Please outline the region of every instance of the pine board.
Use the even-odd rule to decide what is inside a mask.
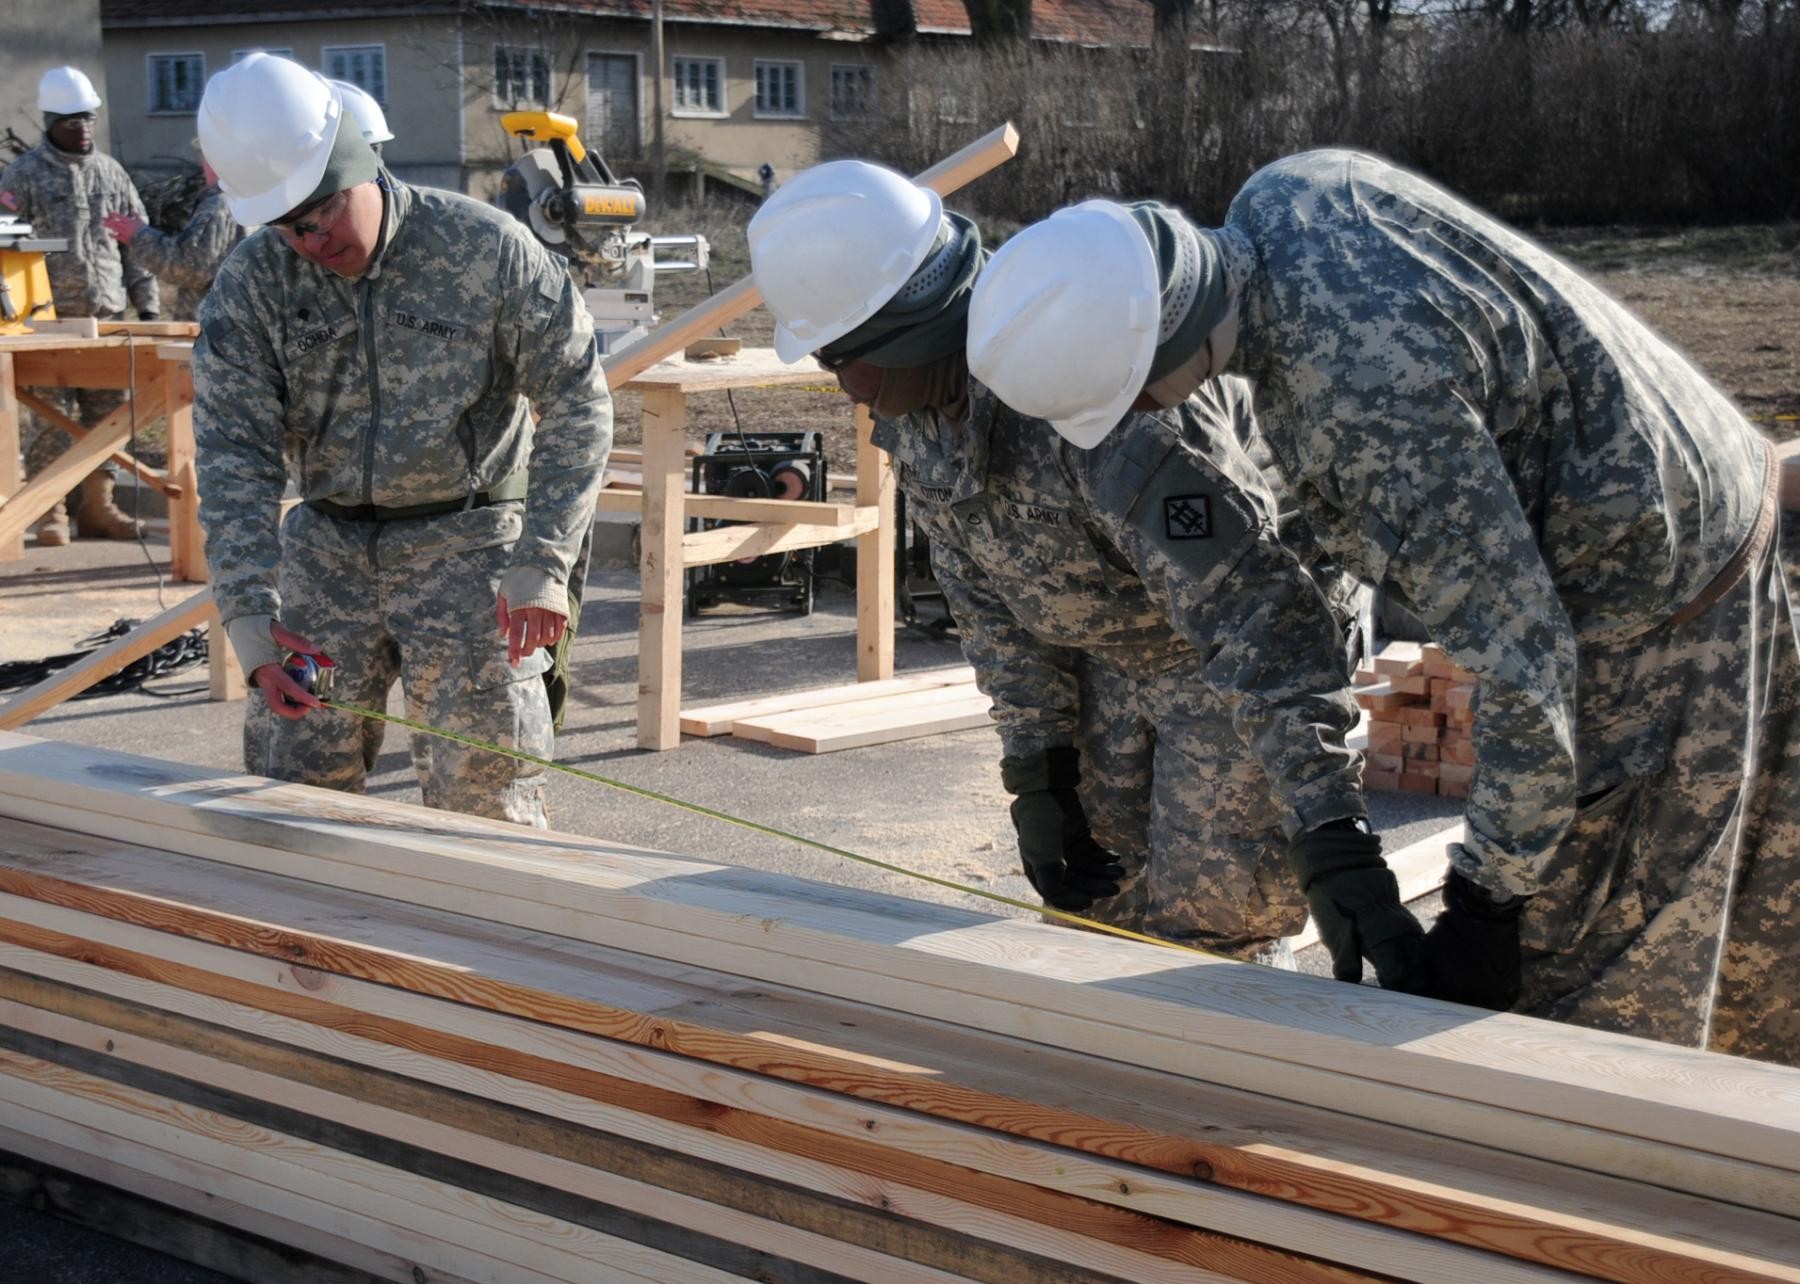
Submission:
[[[992,726],[991,700],[971,683],[832,706],[826,706],[733,721],[732,735],[799,752],[825,753],[948,732]]]
[[[51,822],[79,806],[84,830],[144,836],[165,825],[184,850],[654,954],[1108,1055],[1488,1144],[1690,1190],[1718,1190],[1743,1203],[1792,1211],[1800,1111],[1794,1071],[1512,1017],[1497,1016],[1123,942],[1102,942],[1050,927],[646,853],[564,836],[530,836],[496,823],[317,791],[230,779],[160,763],[6,735],[0,757],[5,812]],[[1569,1122],[1655,1146],[1611,1148],[1561,1134]]]
[[[684,1058],[554,1029],[344,978],[311,974],[304,1000],[284,993],[295,985],[291,967],[43,905],[32,910],[0,897],[0,937],[52,954],[104,957],[112,969],[159,977],[164,983],[378,1036],[389,1044],[560,1088],[644,1115],[755,1141],[766,1150],[819,1159],[958,1200],[967,1207],[959,1220],[976,1226],[995,1217],[1033,1227],[1029,1237],[1008,1247],[1028,1249],[1052,1231],[1079,1238],[1053,1255],[1078,1266],[1148,1281],[1183,1281],[1213,1271],[1325,1281],[1344,1278],[1343,1270],[1293,1253],[1325,1254],[1339,1261],[1372,1254],[1377,1261],[1463,1257],[1461,1250],[1296,1208],[1285,1209],[1227,1190],[762,1078],[693,1065]],[[42,960],[21,960],[17,949],[0,949],[6,965],[41,974]],[[264,1034],[269,1022],[259,1018],[245,1030]],[[1290,1252],[1261,1247],[1272,1238]]]
[[[31,1058],[0,1051],[0,1099],[20,1121],[17,1128],[68,1145],[86,1144],[107,1155],[120,1141],[231,1171],[233,1190],[260,1183],[256,1203],[294,1221],[296,1212],[335,1209],[348,1216],[333,1219],[353,1225],[368,1219],[419,1232],[421,1262],[494,1282],[546,1279],[582,1284],[602,1278],[664,1284],[673,1279],[718,1284],[735,1278],[665,1254],[650,1251],[386,1167]]]
[[[1345,1280],[1362,1275],[1225,1236],[1196,1232],[1078,1200],[1060,1199],[984,1174],[945,1167],[935,1176],[931,1164],[886,1151],[887,1134],[873,1128],[880,1141],[823,1134],[809,1145],[798,1128],[731,1108],[724,1110],[548,1058],[355,1011],[308,998],[227,986],[253,1003],[221,1002],[201,993],[193,969],[179,970],[178,984],[154,982],[44,954],[28,960],[29,951],[0,946],[1,964],[387,1070],[730,1165],[779,1181],[790,1181],[943,1228],[1128,1279],[1193,1284],[1225,1277],[1184,1259],[1215,1257],[1247,1262],[1252,1278]],[[293,1015],[276,1016],[269,1005],[283,1005]],[[539,1053],[549,1045],[527,1038]],[[1031,1215],[1006,1209],[1017,1203]],[[907,1184],[922,1176],[929,1186]]]
[[[0,867],[4,890],[250,952],[671,1051],[1082,1149],[1185,1175],[1201,1171],[1222,1184],[1569,1268],[1603,1261],[1610,1278],[1656,1280],[1703,1277],[1721,1264],[1720,1246],[1778,1246],[1791,1238],[1792,1225],[1710,1203],[1439,1142],[1415,1146],[1406,1134],[1109,1064],[798,994],[746,993],[732,978],[654,964],[647,959],[221,867],[175,854],[106,850],[96,841],[24,825],[2,842],[11,859]],[[377,922],[384,951],[354,943]],[[265,920],[275,910],[305,931]],[[1728,1254],[1733,1270],[1751,1259]]]
[[[841,704],[896,694],[973,682],[974,672],[971,666],[955,666],[899,675],[893,678],[782,693],[684,710],[681,714],[681,730],[684,735],[717,736],[731,733],[735,721],[802,709]]]
[[[514,1142],[535,1135],[553,1146],[563,1138],[558,1124],[440,1090],[415,1090],[407,1080],[354,1069],[233,1034],[54,986],[31,996],[56,1008],[0,1003],[0,1038],[9,1026],[44,1051],[12,1050],[256,1126],[344,1149],[364,1159],[452,1185],[636,1243],[657,1236],[648,1247],[719,1269],[780,1284],[832,1284],[841,1274],[904,1284],[949,1284],[952,1275],[653,1184]],[[65,1005],[117,1022],[99,1025],[62,1013]],[[696,1166],[684,1174],[702,1183],[708,1175]],[[776,1204],[780,1214],[794,1215],[792,1200]],[[1024,1278],[1015,1271],[1003,1277],[1008,1283]],[[153,1031],[152,1039],[126,1029]]]

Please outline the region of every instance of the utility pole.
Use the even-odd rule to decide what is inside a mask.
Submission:
[[[666,194],[666,162],[664,132],[664,37],[662,0],[653,0],[652,11],[652,97],[653,119],[652,142],[652,209],[661,212]]]

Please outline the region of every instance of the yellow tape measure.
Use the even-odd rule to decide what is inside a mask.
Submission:
[[[326,708],[388,723],[545,768],[768,836],[781,839],[891,873],[1076,926],[1130,940],[1209,957],[1221,957],[1191,945],[1155,937],[1043,905],[1035,904],[914,870],[695,803],[520,751],[409,719],[320,696]]]

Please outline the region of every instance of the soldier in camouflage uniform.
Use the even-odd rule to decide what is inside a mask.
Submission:
[[[1276,504],[1239,439],[1249,435],[1247,389],[1234,381],[1164,414],[1131,417],[1119,449],[1102,454],[1071,449],[1045,423],[1012,412],[969,375],[961,357],[968,294],[984,258],[973,223],[949,213],[924,262],[870,319],[819,349],[847,393],[877,414],[876,444],[892,453],[910,511],[930,535],[933,564],[983,692],[992,697],[1027,875],[1048,903],[1111,924],[1243,958],[1279,961],[1307,918],[1308,900],[1289,868],[1289,840],[1332,826],[1366,830],[1359,757],[1343,744],[1354,719],[1342,633],[1317,586],[1275,536]],[[795,179],[765,205],[750,229],[753,268],[776,317],[786,325],[809,301],[786,298],[787,252],[818,253],[808,211],[842,217],[818,198],[837,172],[867,201],[881,190],[885,170],[844,161]],[[1368,910],[1334,954],[1342,975],[1360,976],[1365,952],[1387,984],[1402,984],[1420,930],[1394,896],[1386,867],[1388,905]]]
[[[1440,918],[1424,956],[1439,996],[1791,1064],[1800,1058],[1800,654],[1775,516],[1772,451],[1721,393],[1626,310],[1544,249],[1420,178],[1361,154],[1325,150],[1280,161],[1251,178],[1218,231],[1200,231],[1166,209],[1169,235],[1195,235],[1200,246],[1197,292],[1222,328],[1169,359],[1184,378],[1128,383],[1156,404],[1227,368],[1252,381],[1257,418],[1313,529],[1342,563],[1395,595],[1480,682],[1475,733],[1478,767]],[[1029,399],[1033,365],[1076,350],[1078,335],[1058,350],[1048,312],[1023,300],[1119,288],[1078,274],[1056,220],[1086,219],[1080,206],[1014,238],[1011,287],[974,301],[970,368]],[[1077,417],[1116,393],[1117,369],[1091,369],[1092,387],[1038,413]],[[1003,279],[998,256],[983,288]]]
[[[144,216],[142,201],[123,165],[94,148],[93,125],[100,102],[83,76],[66,67],[47,72],[39,91],[42,106],[53,78],[73,76],[86,89],[83,99],[63,105],[85,109],[66,113],[45,110],[45,139],[0,172],[0,208],[29,222],[39,237],[68,239],[68,251],[46,254],[46,264],[58,318],[121,319],[129,300],[141,319],[154,320],[160,315],[156,278],[106,234],[102,219],[112,213]],[[103,468],[86,478],[79,493],[77,527],[83,537],[135,538],[140,528],[113,504],[113,475]],[[126,401],[123,393],[113,389],[43,390],[45,395],[87,427],[98,423]],[[64,431],[42,424],[25,448],[27,476],[36,476],[69,448],[69,437]],[[40,523],[37,542],[51,546],[65,544],[69,538],[68,505],[60,502]]]
[[[412,717],[451,730],[548,758],[554,746],[543,674],[568,613],[566,580],[586,531],[611,438],[610,404],[587,312],[563,265],[505,214],[454,194],[411,188],[384,172],[323,80],[285,60],[254,54],[211,82],[201,109],[201,139],[236,216],[263,221],[219,273],[201,311],[202,333],[195,347],[197,457],[214,591],[238,657],[278,716],[267,740],[266,773],[315,785],[360,790],[366,772],[362,720],[319,706],[281,669],[286,650],[330,656],[343,701],[379,707],[397,676]],[[434,746],[422,784],[427,804],[542,826],[543,776],[536,768],[448,742]],[[250,186],[286,137],[303,153],[295,167],[317,186],[293,185],[271,195]],[[296,102],[291,119],[268,124],[233,106],[238,99]],[[278,504],[291,471],[303,501],[277,526]],[[330,156],[304,171],[306,140],[322,137]],[[296,201],[285,216],[267,212],[270,202]],[[234,188],[234,157],[250,177]]]
[[[207,187],[185,226],[179,232],[164,232],[131,215],[113,214],[105,218],[107,230],[129,251],[134,262],[177,288],[173,315],[184,320],[197,316],[199,305],[226,256],[243,237],[243,230],[231,215],[223,194],[216,186],[216,175],[204,165]]]

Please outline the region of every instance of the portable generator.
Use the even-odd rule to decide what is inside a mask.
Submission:
[[[746,434],[736,432],[708,434],[705,451],[692,459],[694,493],[744,498],[823,501],[828,487],[823,436],[818,430]],[[774,606],[806,616],[813,610],[814,548],[742,558],[736,561],[688,569],[686,576],[685,607],[689,617],[722,603]],[[690,522],[689,530],[705,530],[739,523],[722,520],[699,519]]]

